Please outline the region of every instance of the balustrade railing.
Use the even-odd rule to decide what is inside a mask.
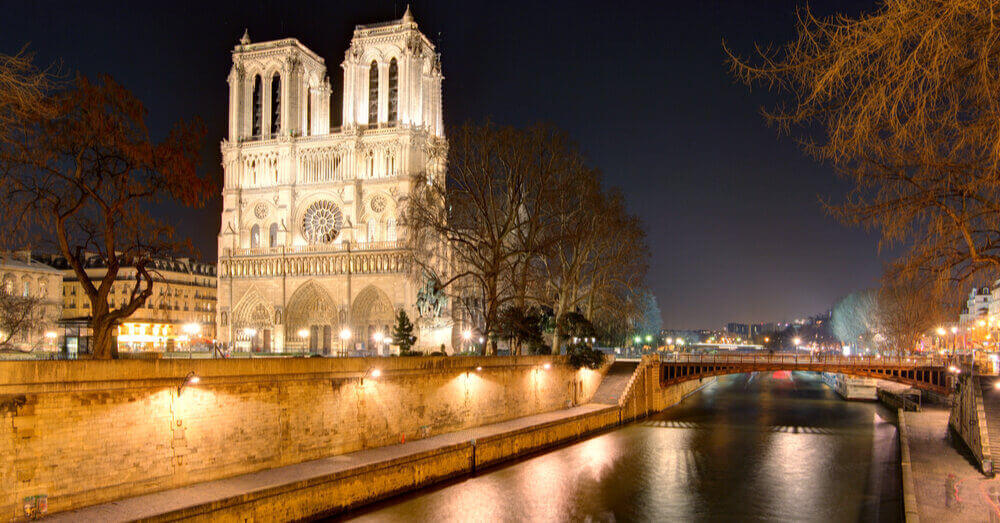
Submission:
[[[397,241],[384,241],[351,243],[349,249],[346,243],[284,246],[268,247],[228,248],[223,249],[224,257],[255,256],[268,256],[294,254],[327,253],[343,253],[348,251],[355,252],[363,252],[385,250],[394,250],[403,248],[403,242]]]
[[[848,365],[867,366],[940,367],[956,364],[952,359],[940,356],[852,356],[801,354],[730,354],[701,355],[678,353],[661,355],[661,360],[665,363],[722,363],[745,364],[796,364],[827,365],[831,367]]]

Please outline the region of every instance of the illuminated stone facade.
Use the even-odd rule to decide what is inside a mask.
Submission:
[[[0,291],[9,296],[38,298],[37,304],[31,312],[39,321],[33,323],[34,327],[17,333],[8,340],[7,333],[0,332],[0,340],[7,340],[12,347],[21,350],[56,350],[58,341],[56,337],[56,323],[60,317],[61,307],[60,293],[62,277],[61,272],[33,258],[28,251],[0,253]]]
[[[372,342],[374,333],[387,333],[397,310],[404,309],[413,317],[418,282],[408,278],[397,213],[411,189],[412,175],[425,172],[437,177],[442,172],[446,145],[443,133],[440,58],[408,12],[399,21],[357,26],[344,59],[343,120],[341,128],[330,127],[330,88],[325,61],[294,38],[252,44],[246,33],[233,51],[233,66],[229,75],[229,133],[221,148],[225,175],[219,249],[218,338],[237,347],[268,352],[306,350],[327,354],[346,354],[349,350],[386,351]]]
[[[210,342],[215,338],[216,294],[216,266],[184,258],[155,260],[149,268],[154,280],[153,294],[142,307],[120,325],[116,334],[120,351],[148,351],[183,350],[189,347],[188,342],[200,340]],[[62,270],[62,318],[66,324],[76,321],[83,327],[91,314],[91,305],[80,280],[64,258],[53,257],[48,261],[55,267]],[[135,286],[136,270],[131,267],[121,267],[108,298],[110,307],[120,307]],[[108,271],[97,256],[89,258],[85,270],[91,281],[100,281]],[[197,332],[184,332],[186,326],[197,325]],[[81,352],[86,352],[84,340],[78,340]],[[72,338],[74,333],[67,327],[65,336]],[[76,353],[75,348],[67,347],[67,352]],[[86,337],[86,332],[79,332],[80,337]]]

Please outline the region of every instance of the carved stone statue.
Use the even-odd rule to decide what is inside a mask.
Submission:
[[[440,318],[443,310],[447,303],[447,299],[442,290],[438,288],[438,283],[436,279],[432,277],[427,277],[426,282],[422,288],[418,291],[416,304],[420,318]]]

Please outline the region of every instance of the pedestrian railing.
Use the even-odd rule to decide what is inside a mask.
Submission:
[[[955,363],[948,358],[934,356],[930,357],[920,356],[850,356],[828,355],[793,354],[727,354],[703,355],[678,353],[663,355],[661,361],[673,363],[732,363],[755,364],[814,364],[834,366],[854,365],[869,367],[874,366],[929,367],[946,367]]]

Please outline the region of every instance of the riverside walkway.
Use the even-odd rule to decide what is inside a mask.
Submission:
[[[354,476],[361,477],[373,470],[406,467],[415,458],[467,444],[474,446],[479,441],[571,422],[575,419],[597,414],[603,411],[614,411],[616,417],[619,408],[592,403],[562,410],[529,416],[503,422],[383,447],[375,448],[182,487],[54,514],[45,520],[52,521],[88,521],[119,522],[141,520],[170,520],[191,517],[214,517],[217,511],[242,510],[241,506],[245,506],[298,489],[307,489],[320,483],[337,481]],[[386,496],[378,496],[362,502],[367,503]]]

